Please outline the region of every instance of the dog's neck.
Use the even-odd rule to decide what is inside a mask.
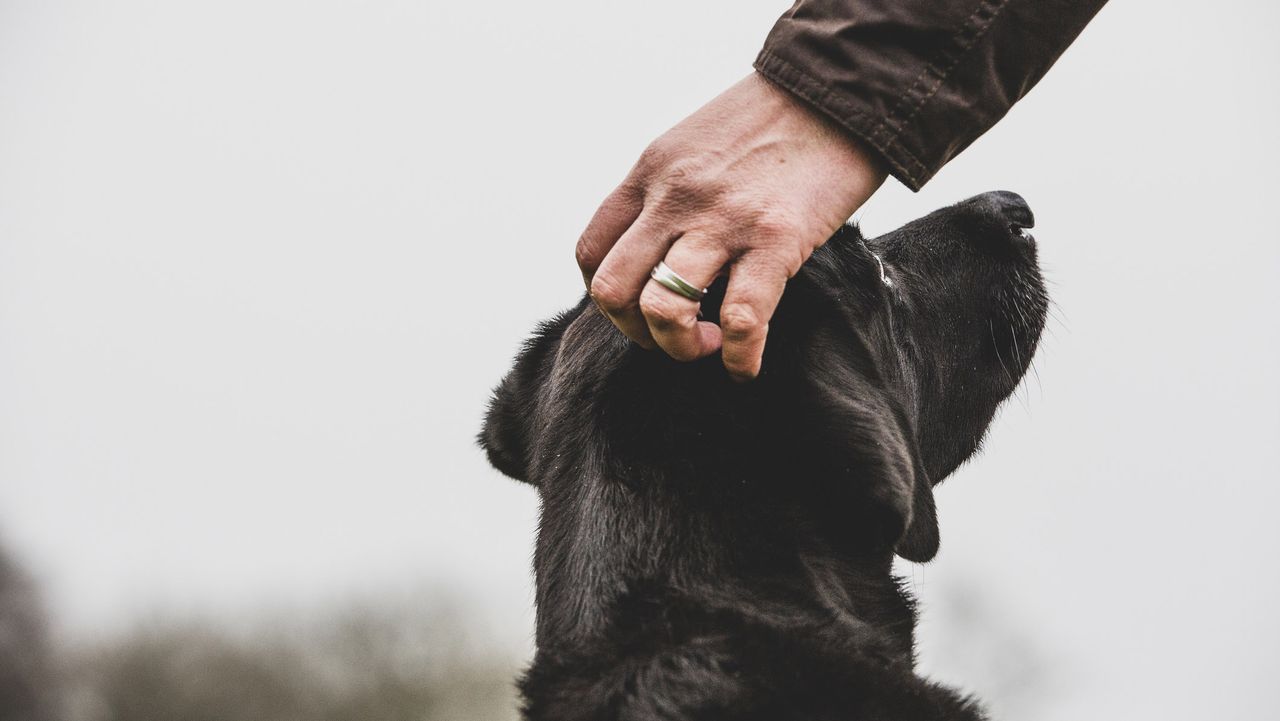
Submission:
[[[750,627],[821,635],[825,643],[911,666],[913,661],[914,603],[892,571],[892,550],[860,546],[865,535],[856,528],[828,528],[828,524],[849,524],[847,517],[793,519],[788,512],[743,518],[737,513],[716,514],[716,503],[658,478],[639,488],[616,481],[588,459],[562,456],[561,472],[540,479],[543,514],[536,556],[539,647],[571,652],[574,648],[624,647],[637,642],[691,642],[699,636],[741,632]],[[778,479],[779,484],[795,486],[795,479]]]

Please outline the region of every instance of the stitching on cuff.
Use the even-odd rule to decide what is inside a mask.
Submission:
[[[986,33],[1008,3],[1008,0],[982,0],[953,37],[956,46],[941,48],[904,94],[898,104],[880,124],[875,133],[886,136],[886,144],[899,146],[903,128],[913,121],[927,102],[934,97],[951,73],[966,55]],[[933,80],[927,90],[921,92],[921,87],[931,75]]]

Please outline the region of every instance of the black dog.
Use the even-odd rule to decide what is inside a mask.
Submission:
[[[938,211],[879,238],[865,241],[853,226],[840,230],[789,284],[771,326],[762,375],[753,383],[733,384],[716,358],[683,364],[628,343],[587,300],[538,329],[496,392],[480,439],[495,467],[539,487],[543,507],[535,560],[537,583],[537,654],[522,682],[526,718],[537,721],[673,720],[846,721],[982,718],[974,703],[913,673],[913,603],[890,571],[894,553],[916,562],[932,559],[940,543],[931,489],[976,451],[998,405],[1015,389],[1036,347],[1047,308],[1026,202],[1013,193],[995,191]],[[704,317],[716,319],[722,283],[703,302]]]

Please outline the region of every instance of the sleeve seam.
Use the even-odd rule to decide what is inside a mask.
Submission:
[[[939,51],[938,56],[927,65],[886,118],[882,119],[875,132],[887,136],[887,143],[898,144],[903,129],[915,119],[923,108],[937,93],[951,74],[969,52],[987,32],[1001,12],[1008,5],[1008,0],[982,0],[954,36],[956,45],[954,54],[947,53],[953,48],[945,48]],[[933,77],[932,85],[922,93],[921,87],[929,76]],[[914,100],[908,105],[914,95]]]

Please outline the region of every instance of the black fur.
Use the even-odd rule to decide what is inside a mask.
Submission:
[[[790,282],[772,324],[762,375],[752,383],[734,384],[715,357],[686,365],[628,343],[585,298],[576,307],[540,327],[496,392],[480,440],[498,470],[538,486],[543,504],[535,560],[537,583],[537,654],[521,683],[527,719],[539,721],[980,719],[976,704],[913,673],[913,603],[890,571],[894,553],[919,562],[934,557],[939,540],[932,488],[975,451],[998,405],[1013,391],[1031,359],[1047,309],[1033,242],[1018,231],[1031,225],[1030,211],[1014,193],[988,193],[931,214],[881,238],[865,241],[853,226],[840,230]],[[704,315],[715,319],[723,284],[704,301]]]

